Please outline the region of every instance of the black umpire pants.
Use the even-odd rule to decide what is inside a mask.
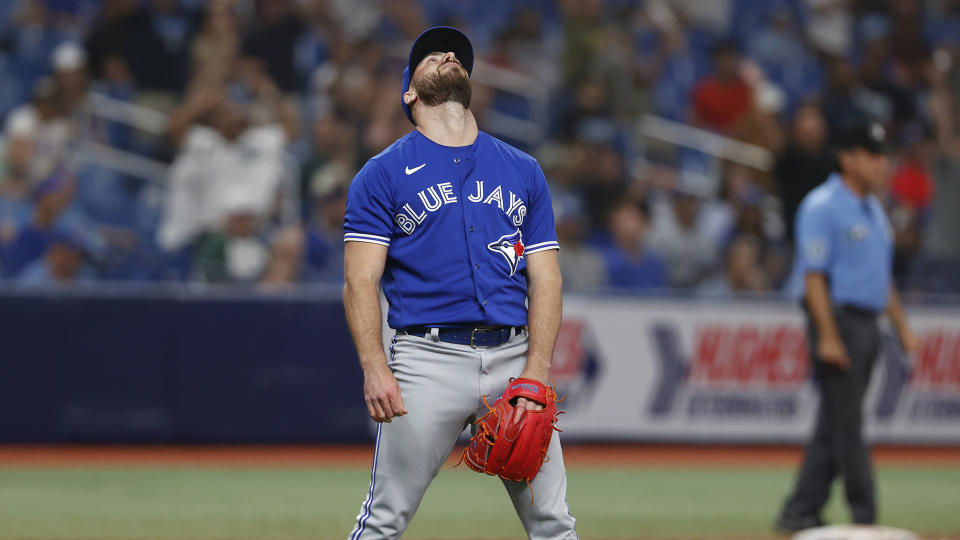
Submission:
[[[814,366],[814,377],[821,394],[821,398],[815,430],[805,449],[805,456],[793,492],[786,501],[783,512],[797,517],[818,516],[829,497],[831,485],[838,475],[843,479],[846,496],[855,523],[872,524],[876,519],[875,489],[869,450],[863,438],[863,400],[880,347],[881,339],[876,314],[852,307],[838,307],[833,310],[836,324],[850,361],[849,369],[842,370],[822,362],[816,356],[817,332],[808,312],[808,346]]]

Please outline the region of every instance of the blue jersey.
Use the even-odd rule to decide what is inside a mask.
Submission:
[[[526,325],[526,255],[558,247],[550,197],[543,171],[532,157],[481,131],[472,146],[448,147],[433,142],[418,131],[413,131],[367,162],[354,178],[348,194],[344,227],[344,241],[371,242],[389,247],[381,286],[390,305],[388,323],[393,328],[425,325],[444,326],[469,325]]]
[[[835,173],[806,196],[799,207],[796,222],[796,270],[799,278],[809,272],[819,272],[827,275],[832,302],[837,305],[851,305],[879,312],[886,309],[891,282],[893,248],[892,229],[882,204],[874,195],[860,197],[846,186],[839,174]]]

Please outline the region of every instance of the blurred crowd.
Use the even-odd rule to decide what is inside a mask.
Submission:
[[[718,296],[783,290],[790,274],[794,215],[802,197],[832,172],[831,132],[845,122],[863,118],[883,123],[896,142],[885,201],[896,233],[895,275],[902,289],[930,293],[960,292],[960,0],[420,0],[25,0],[0,3],[0,116],[3,126],[0,160],[0,277],[24,283],[184,280],[235,283],[337,282],[342,279],[342,224],[347,187],[360,165],[412,128],[400,107],[400,73],[414,37],[436,23],[460,27],[472,38],[478,59],[472,108],[482,128],[537,156],[551,185],[565,286],[571,292],[616,289]],[[681,142],[648,120],[654,117],[702,129]],[[723,145],[703,133],[723,135]]]

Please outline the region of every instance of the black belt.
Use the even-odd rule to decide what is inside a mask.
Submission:
[[[879,315],[878,311],[852,304],[841,304],[837,306],[838,310],[858,316],[875,318]]]
[[[500,345],[524,331],[526,327],[498,326],[496,327],[470,327],[436,328],[437,336],[440,341],[477,347],[487,347]],[[422,326],[416,326],[399,329],[398,334],[412,335],[430,338],[434,327]]]

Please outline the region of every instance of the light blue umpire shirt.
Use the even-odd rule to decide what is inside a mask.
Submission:
[[[796,222],[796,253],[793,279],[798,281],[796,291],[801,297],[804,293],[803,276],[811,272],[824,273],[828,280],[830,295],[833,305],[848,305],[877,312],[883,311],[887,307],[892,274],[893,236],[891,224],[879,199],[873,195],[859,196],[846,185],[839,173],[833,173],[826,181],[808,194],[799,207]]]

